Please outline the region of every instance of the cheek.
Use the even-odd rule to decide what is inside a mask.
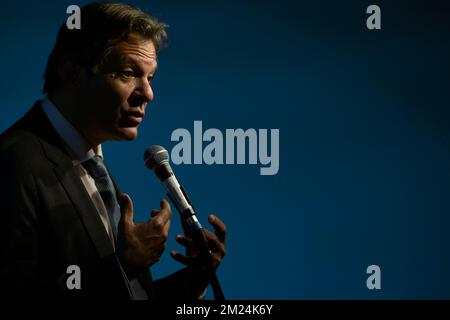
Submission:
[[[133,90],[131,86],[121,82],[119,79],[114,81],[106,82],[104,90],[102,90],[104,93],[102,99],[101,104],[103,108],[102,112],[109,121],[113,121],[117,122],[120,121],[122,114],[122,110],[127,109],[127,101]]]
[[[117,104],[122,104],[127,101],[129,96],[130,96],[133,91],[133,88],[131,84],[125,83],[117,79],[113,79],[115,80],[106,81],[105,86],[105,90],[102,90],[105,92],[105,96],[106,100],[113,102]]]

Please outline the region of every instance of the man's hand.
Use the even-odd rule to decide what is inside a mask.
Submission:
[[[163,198],[160,203],[161,210],[153,210],[151,214],[151,219],[144,223],[139,223],[135,224],[133,220],[133,205],[130,197],[126,194],[121,194],[118,201],[121,205],[121,218],[119,222],[118,230],[117,253],[119,258],[126,268],[141,268],[151,266],[159,260],[166,247],[170,225],[171,211],[169,203]]]
[[[195,247],[191,238],[190,237],[187,226],[183,225],[186,236],[177,235],[175,240],[186,248],[186,256],[176,251],[171,251],[171,256],[177,261],[187,266],[198,267],[202,269],[212,267],[213,271],[218,267],[225,254],[226,226],[219,218],[213,215],[209,215],[208,220],[213,227],[215,232],[214,233],[208,230],[205,230],[208,241],[209,248],[210,248],[212,257],[211,266],[205,266],[203,260],[199,257],[198,251]]]

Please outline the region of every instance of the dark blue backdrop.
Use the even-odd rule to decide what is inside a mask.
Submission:
[[[276,176],[259,176],[259,165],[181,165],[174,168],[189,192],[204,225],[208,213],[215,213],[226,221],[228,228],[228,254],[218,272],[227,298],[244,299],[450,298],[450,153],[449,34],[450,10],[445,1],[316,1],[312,4],[304,1],[147,1],[132,2],[169,25],[170,45],[159,54],[160,65],[154,84],[155,97],[135,142],[105,143],[104,153],[121,188],[133,197],[137,220],[145,220],[164,194],[157,181],[142,163],[143,150],[150,144],[162,144],[171,149],[170,133],[177,128],[192,129],[194,120],[202,120],[204,128],[280,128],[280,170]],[[86,1],[37,1],[11,1],[0,6],[0,83],[2,102],[0,110],[0,130],[4,130],[29,109],[40,96],[46,59],[55,41],[57,28],[67,18],[66,9],[69,4],[83,5]],[[368,31],[365,25],[367,5],[378,4],[382,12],[382,31]],[[382,290],[366,289],[366,267],[372,264],[380,265]],[[152,271],[158,278],[181,267],[166,253]],[[179,247],[172,238],[181,231],[178,221],[174,218],[168,250]]]

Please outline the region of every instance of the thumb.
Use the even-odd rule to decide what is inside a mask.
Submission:
[[[133,223],[133,214],[134,216],[133,209],[133,204],[131,198],[127,195],[129,194],[122,193],[119,197],[118,201],[120,206],[121,215],[120,219],[122,223],[125,223],[125,225],[132,225]]]

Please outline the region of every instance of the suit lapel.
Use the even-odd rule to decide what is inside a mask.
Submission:
[[[58,179],[65,190],[72,204],[79,216],[90,238],[97,250],[100,258],[110,255],[114,252],[111,242],[103,225],[96,209],[91,199],[82,182],[78,173],[65,149],[63,142],[48,120],[40,105],[35,104],[29,114],[33,119],[33,126],[38,126],[38,135],[45,154],[50,161],[54,164],[54,171]]]
[[[101,258],[109,255],[114,252],[111,242],[101,221],[98,213],[77,172],[73,166],[69,167],[60,166],[54,168],[56,174],[80,217],[87,231]]]

